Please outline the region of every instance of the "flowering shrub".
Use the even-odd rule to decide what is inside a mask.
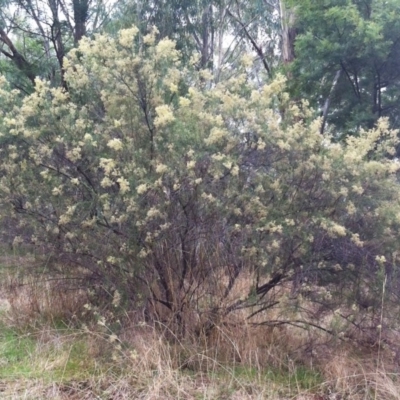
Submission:
[[[168,314],[183,334],[188,322],[208,321],[241,307],[255,307],[254,313],[276,305],[276,286],[287,286],[294,297],[301,294],[330,309],[348,303],[358,307],[375,305],[378,277],[391,276],[391,286],[396,287],[397,233],[400,223],[399,190],[396,177],[400,164],[391,158],[398,139],[384,119],[371,131],[364,131],[342,143],[335,143],[331,137],[319,135],[321,119],[315,119],[305,103],[292,103],[285,92],[285,79],[281,76],[261,87],[247,78],[245,66],[226,81],[213,84],[205,72],[196,73],[180,63],[180,56],[171,40],[155,41],[155,31],[144,38],[144,45],[138,49],[135,39],[137,28],[120,31],[118,38],[99,34],[94,40],[83,38],[65,61],[65,76],[69,90],[51,87],[47,82],[37,80],[34,94],[24,98],[2,78],[0,91],[1,173],[1,208],[4,221],[12,219],[16,222],[14,241],[40,245],[55,259],[54,268],[80,275],[86,285],[120,292],[125,302],[144,305],[160,316]],[[237,279],[246,273],[253,282],[238,295],[234,290]]]

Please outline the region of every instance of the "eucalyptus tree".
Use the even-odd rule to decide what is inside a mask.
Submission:
[[[211,1],[167,0],[156,1],[138,0],[127,0],[120,3],[114,16],[113,22],[109,27],[112,32],[122,28],[126,28],[134,25],[139,28],[138,41],[156,27],[159,38],[170,38],[174,40],[185,59],[189,60],[191,56],[195,51],[201,55],[199,67],[204,68],[212,67],[213,61],[213,48],[214,48],[217,26],[217,18],[216,6],[224,7],[224,0]]]
[[[170,37],[177,42],[177,48],[181,51],[184,61],[188,62],[195,53],[199,55],[197,65],[198,69],[210,69],[213,73],[214,77],[217,81],[237,68],[241,58],[245,53],[250,53],[253,57],[255,72],[264,71],[270,79],[279,64],[280,54],[281,32],[279,5],[279,0],[256,0],[248,1],[226,0],[199,0],[195,1],[185,0],[159,1],[127,0],[119,3],[118,10],[114,15],[113,23],[109,25],[110,29],[115,31],[121,28],[127,28],[133,24],[139,28],[142,36],[147,34],[153,27],[157,28],[160,38]]]
[[[400,3],[396,0],[327,0],[315,2],[308,0],[287,0],[295,14],[295,26],[297,35],[295,42],[295,59],[291,66],[293,93],[300,98],[309,98],[314,106],[319,106],[326,122],[340,129],[338,134],[347,134],[356,131],[358,127],[371,128],[380,117],[388,117],[394,127],[400,126],[399,112],[400,104],[400,21],[398,17],[400,10]]]

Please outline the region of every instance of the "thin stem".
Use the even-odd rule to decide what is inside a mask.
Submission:
[[[379,331],[378,349],[377,364],[377,370],[380,362],[381,345],[382,333],[383,316],[384,304],[385,291],[387,280],[387,276],[386,274],[383,282],[382,293],[381,306],[380,323],[378,327]],[[377,389],[378,382],[376,379],[375,385],[375,389],[374,400],[378,399],[377,398],[377,394],[378,388]],[[378,369],[377,372],[378,374]]]

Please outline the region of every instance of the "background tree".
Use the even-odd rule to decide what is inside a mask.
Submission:
[[[360,127],[371,128],[381,116],[387,116],[394,127],[398,126],[400,78],[399,74],[400,26],[397,16],[400,10],[398,1],[393,0],[389,1],[373,0],[366,1],[346,0],[330,0],[321,2],[303,1],[294,1],[290,2],[296,14],[296,28],[298,32],[295,44],[296,58],[291,67],[292,75],[291,87],[296,96],[309,98],[313,105],[319,107],[328,124],[336,127],[338,136],[354,133]]]
[[[209,68],[217,81],[236,67],[243,52],[252,53],[255,61],[254,72],[265,71],[271,78],[279,60],[280,32],[279,5],[278,0],[266,1],[261,0],[244,2],[222,0],[193,2],[180,0],[164,2],[140,1],[133,1],[120,2],[114,21],[110,26],[110,30],[116,30],[122,27],[126,28],[134,24],[139,27],[141,34],[145,35],[155,25],[159,31],[159,38],[169,37],[175,40],[178,48],[182,54],[184,62],[190,60],[194,54],[200,54],[197,65],[199,69]]]
[[[295,51],[294,51],[296,35],[296,29],[295,25],[296,13],[293,5],[290,1],[280,0],[280,14],[282,42],[281,50],[282,52],[282,60],[284,64],[291,63],[295,58]]]

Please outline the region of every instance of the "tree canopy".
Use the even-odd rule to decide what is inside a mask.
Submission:
[[[374,0],[365,1],[347,0],[331,0],[327,1],[290,1],[296,15],[295,60],[291,68],[293,74],[292,89],[296,96],[308,98],[316,106],[326,113],[327,122],[337,129],[337,135],[345,135],[356,132],[360,127],[371,128],[380,117],[388,117],[393,127],[398,127],[400,75],[400,24],[397,17],[400,11],[400,3],[395,0],[386,1]],[[331,102],[328,110],[324,110],[327,101]]]

